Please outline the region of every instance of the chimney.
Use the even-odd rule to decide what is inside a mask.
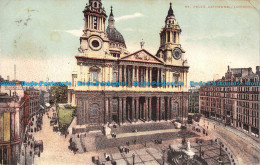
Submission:
[[[259,72],[260,70],[260,66],[256,66],[256,72]]]
[[[9,81],[9,76],[7,76],[7,81]]]

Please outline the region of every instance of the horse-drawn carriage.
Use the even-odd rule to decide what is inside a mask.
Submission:
[[[34,144],[34,154],[40,156],[40,153],[43,152],[43,141],[41,140],[37,141],[35,141]]]

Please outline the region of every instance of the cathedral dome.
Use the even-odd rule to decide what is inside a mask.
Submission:
[[[111,27],[107,27],[106,32],[108,39],[113,42],[118,42],[125,45],[125,41],[121,33],[120,32],[115,29],[117,28]]]
[[[111,11],[108,21],[108,26],[106,30],[106,32],[107,36],[113,46],[113,44],[119,45],[124,47],[126,47],[125,42],[125,41],[122,34],[117,30],[116,29],[114,25],[115,23],[112,7],[111,5]]]

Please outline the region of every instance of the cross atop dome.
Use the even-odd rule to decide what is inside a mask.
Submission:
[[[113,16],[113,6],[111,6],[111,9],[110,16]]]
[[[143,49],[145,42],[144,43],[143,38],[141,42],[140,41],[141,49]]]
[[[167,17],[171,16],[175,16],[174,15],[172,7],[172,3],[170,3],[170,8],[169,8]]]

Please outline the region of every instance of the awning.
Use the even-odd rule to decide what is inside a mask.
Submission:
[[[50,107],[50,104],[49,103],[45,103],[45,104],[46,107]]]

